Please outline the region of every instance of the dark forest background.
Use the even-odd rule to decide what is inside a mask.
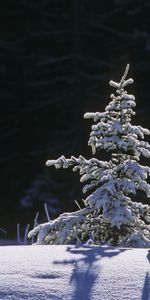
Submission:
[[[133,123],[139,124],[150,129],[150,0],[113,0],[103,1],[97,0],[93,1],[79,0],[30,0],[8,1],[1,1],[0,8],[0,226],[7,231],[7,236],[0,230],[0,238],[16,236],[16,224],[20,223],[22,228],[29,223],[31,227],[37,211],[39,212],[39,221],[46,221],[44,203],[47,203],[49,213],[52,218],[65,210],[70,211],[76,209],[75,199],[82,205],[82,200],[81,186],[78,175],[69,170],[56,170],[52,168],[48,169],[45,165],[46,160],[58,157],[63,154],[68,157],[72,155],[77,156],[81,154],[86,157],[90,157],[91,151],[87,145],[91,126],[91,122],[83,119],[83,114],[87,111],[104,111],[106,105],[109,101],[109,96],[111,89],[108,84],[110,79],[119,80],[123,74],[126,64],[131,63],[130,75],[136,81],[129,91],[136,96],[137,108]],[[145,201],[142,194],[139,201]],[[102,152],[101,159],[106,158]]]

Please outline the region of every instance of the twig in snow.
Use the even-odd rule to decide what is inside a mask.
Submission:
[[[28,223],[25,230],[24,239],[24,245],[27,245],[27,237],[29,229],[29,225],[30,226]]]
[[[21,244],[20,233],[20,225],[21,224],[17,223],[17,236],[18,244]]]
[[[50,218],[49,213],[47,208],[47,204],[45,202],[44,204],[45,211],[47,218],[48,222],[50,222]]]
[[[75,202],[79,209],[81,210],[81,208],[78,202],[77,201],[76,199]]]
[[[37,212],[35,217],[34,220],[33,228],[36,228],[34,227],[38,226],[38,222],[37,221],[39,214],[39,212]],[[32,245],[34,242],[34,237],[33,235],[31,242]]]

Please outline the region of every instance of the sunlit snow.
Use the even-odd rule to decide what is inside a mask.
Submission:
[[[150,250],[146,249],[135,249],[125,248],[119,249],[115,248],[94,246],[87,245],[80,247],[61,245],[63,246],[48,245],[50,246],[0,246],[0,300],[20,300],[24,299],[33,300],[46,300],[50,299],[59,300],[130,300],[150,300]]]

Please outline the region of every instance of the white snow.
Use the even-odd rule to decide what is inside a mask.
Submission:
[[[109,300],[150,300],[150,250],[146,249],[120,248],[114,248],[85,245],[81,247],[61,245],[51,245],[47,246],[0,246],[0,300],[21,300],[25,299],[30,300]]]

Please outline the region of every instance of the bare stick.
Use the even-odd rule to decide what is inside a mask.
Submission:
[[[24,239],[24,245],[27,245],[27,237],[29,229],[29,225],[30,226],[28,223],[25,230]]]
[[[34,222],[33,228],[35,228],[38,224],[37,220],[39,215],[39,212],[37,212],[35,217]]]
[[[4,233],[5,234],[7,234],[7,231],[5,229],[1,228],[0,227],[0,231]]]
[[[44,204],[45,211],[47,218],[48,222],[50,222],[50,218],[49,213],[47,208],[47,204],[45,202]]]
[[[76,199],[75,202],[80,210],[81,210],[81,208],[78,202],[77,201]]]
[[[34,220],[33,228],[36,228],[34,227],[38,226],[38,222],[37,221],[39,214],[39,212],[37,212],[35,217]],[[34,242],[34,235],[31,240],[31,244],[35,243]]]
[[[20,245],[21,244],[20,233],[20,225],[21,224],[17,223],[17,236],[18,244]]]

